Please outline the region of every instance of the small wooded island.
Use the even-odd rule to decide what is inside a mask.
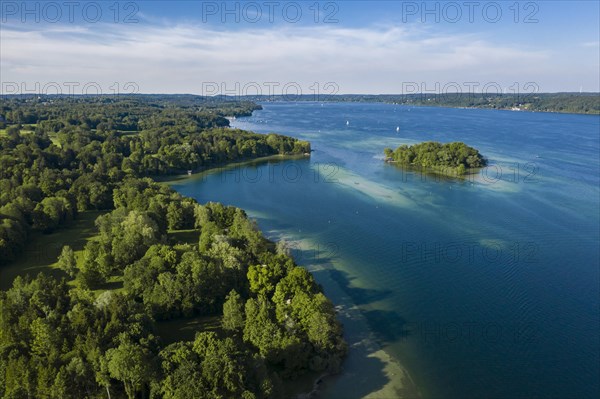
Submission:
[[[471,169],[480,168],[486,166],[487,162],[485,158],[480,154],[478,150],[461,142],[443,143],[429,141],[410,146],[406,145],[401,145],[395,150],[388,148],[384,148],[385,161],[403,166],[407,166],[427,169],[433,172],[451,176],[460,176],[464,175]]]

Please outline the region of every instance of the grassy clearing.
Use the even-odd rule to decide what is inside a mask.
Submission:
[[[96,218],[106,212],[100,211],[87,211],[79,214],[78,218],[69,225],[51,234],[45,234],[34,231],[29,238],[29,244],[19,258],[7,265],[0,267],[0,289],[7,290],[12,286],[12,281],[18,276],[24,276],[28,274],[34,276],[41,272],[50,274],[58,278],[66,277],[66,274],[56,267],[56,263],[64,245],[70,245],[74,252],[79,267],[83,261],[83,250],[87,242],[95,237],[97,233],[95,222]],[[180,230],[178,231],[169,231],[168,236],[172,243],[179,243],[198,244],[200,230]],[[113,276],[105,284],[93,292],[98,295],[106,290],[115,290],[119,291],[123,289],[123,276]],[[74,280],[69,283],[75,287],[76,283]]]
[[[221,316],[197,316],[195,317],[182,319],[166,320],[157,322],[157,333],[167,345],[181,340],[190,341],[194,340],[196,333],[203,331],[213,331],[219,333],[221,330]]]
[[[111,276],[107,281],[107,282],[103,284],[96,289],[92,291],[96,298],[103,292],[107,291],[124,292],[124,284],[122,276]],[[74,286],[79,286],[77,281],[73,280],[69,283]]]
[[[83,262],[83,250],[87,242],[94,239],[97,233],[95,222],[96,218],[106,212],[100,211],[87,211],[79,214],[78,218],[69,225],[51,234],[33,233],[29,239],[30,243],[18,259],[7,265],[0,267],[0,290],[6,290],[11,288],[13,280],[18,276],[24,276],[28,274],[32,276],[43,273],[59,278],[68,277],[65,273],[56,267],[57,259],[61,252],[64,245],[69,245],[74,251],[78,266]],[[198,331],[214,331],[218,333],[221,327],[221,316],[198,316],[190,318],[183,318],[157,322],[158,333],[167,344],[182,340],[193,340]],[[182,243],[197,244],[199,239],[200,230],[181,230],[168,232],[169,241]],[[113,276],[104,284],[92,292],[97,296],[106,290],[123,291],[123,276]],[[78,285],[74,279],[68,283],[73,286]]]
[[[83,248],[88,240],[96,234],[95,221],[97,217],[104,213],[99,211],[90,211],[80,213],[77,219],[68,226],[59,230],[52,234],[33,233],[29,239],[29,244],[19,258],[10,264],[0,267],[0,289],[5,290],[11,287],[14,279],[18,276],[23,276],[29,274],[34,276],[41,272],[47,273],[57,277],[65,277],[66,275],[56,267],[56,261],[64,245],[70,245],[75,252],[78,262],[80,262]]]
[[[58,140],[57,133],[49,133],[48,136],[53,144],[59,147],[61,147],[60,141]]]
[[[21,129],[21,134],[30,134],[34,132],[37,126],[37,124],[26,124],[28,125],[23,125]],[[0,136],[2,136],[6,135],[6,133],[7,129],[5,127],[4,129],[0,129]]]
[[[168,235],[169,241],[173,243],[185,243],[195,245],[193,244],[198,244],[199,239],[200,235],[200,230],[193,229],[189,230],[169,230]]]
[[[36,131],[35,130],[37,126],[37,124],[29,124],[27,125],[23,125],[21,129],[21,134],[31,134]],[[49,133],[48,135],[53,144],[54,144],[60,147],[60,144],[57,137],[57,133]],[[7,129],[6,128],[4,129],[0,129],[0,136],[5,136],[6,134]]]
[[[134,136],[140,133],[138,132],[140,131],[135,131],[117,130],[117,133],[121,136]]]

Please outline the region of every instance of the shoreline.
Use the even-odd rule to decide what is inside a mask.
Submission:
[[[402,170],[403,171],[405,167],[408,172],[418,173],[422,176],[425,175],[436,176],[446,178],[449,180],[459,180],[464,181],[469,180],[470,177],[478,175],[482,169],[485,169],[488,165],[482,167],[466,169],[466,173],[462,174],[456,173],[456,168],[448,167],[435,168],[422,166],[413,164],[404,164],[389,158],[384,159],[384,164],[392,165]]]
[[[342,364],[339,372],[335,374],[321,373],[312,380],[311,390],[291,393],[293,399],[306,399],[323,397],[345,399],[351,398],[382,399],[410,399],[421,398],[421,393],[417,388],[408,371],[399,360],[387,352],[370,327],[360,308],[356,305],[348,294],[330,274],[329,269],[337,270],[331,262],[324,265],[317,265],[301,262],[299,266],[306,268],[322,288],[325,295],[335,306],[337,318],[343,325],[344,339],[348,345],[348,352]],[[260,163],[269,161],[310,158],[310,154],[305,155],[275,155],[226,165],[225,168],[232,168],[257,162]],[[283,238],[298,242],[302,247],[311,245],[301,240],[295,240],[291,237],[272,236],[262,227],[261,230],[270,241],[277,241]],[[205,174],[216,173],[222,168],[216,167],[183,178],[201,178]],[[179,178],[175,182],[183,179]]]
[[[439,108],[454,109],[477,110],[504,111],[528,113],[545,113],[571,115],[581,115],[600,116],[600,112],[571,112],[561,111],[539,110],[534,110],[522,108],[523,109],[516,110],[506,107],[497,108],[489,107],[461,106],[436,104],[438,105],[401,103],[386,101],[346,101],[324,100],[320,101],[310,100],[291,100],[287,101],[281,100],[270,101],[262,100],[254,100],[258,103],[296,102],[297,103],[327,103],[331,104],[336,103],[367,104],[384,104],[401,106],[411,108]]]
[[[412,379],[408,370],[399,360],[385,350],[382,343],[370,327],[360,308],[337,282],[330,275],[329,268],[335,268],[331,265],[317,268],[307,265],[303,265],[323,288],[324,293],[334,304],[339,321],[344,325],[344,338],[348,345],[348,352],[339,373],[319,376],[313,383],[313,388],[311,392],[297,395],[296,399],[303,399],[323,397],[332,398],[354,398],[377,399],[393,398],[400,399],[413,399],[421,397],[421,393]]]
[[[155,182],[163,184],[174,184],[189,179],[200,177],[205,174],[216,173],[225,170],[229,170],[233,168],[258,163],[256,164],[272,161],[279,161],[279,162],[298,159],[309,159],[311,154],[274,154],[262,157],[241,159],[234,162],[217,164],[193,170],[191,174],[181,173],[177,173],[165,175],[150,176]]]
[[[561,111],[539,110],[534,110],[522,108],[517,110],[507,107],[502,107],[498,108],[488,107],[464,106],[445,105],[437,104],[439,105],[412,104],[389,102],[384,101],[380,102],[375,101],[369,103],[378,103],[411,107],[438,108],[464,109],[469,110],[480,110],[503,111],[517,112],[530,113],[549,113],[554,114],[577,115],[583,115],[600,116],[600,113],[586,112],[565,112]]]

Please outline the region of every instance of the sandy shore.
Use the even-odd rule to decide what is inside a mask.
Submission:
[[[317,389],[308,397],[317,398],[337,398],[344,399],[361,398],[412,399],[421,397],[408,372],[402,364],[383,350],[358,307],[353,304],[351,299],[331,277],[327,269],[322,267],[312,269],[308,267],[319,283],[323,286],[325,293],[336,306],[339,320],[344,324],[344,336],[349,346],[348,355],[343,365],[342,372],[335,376],[322,377]]]

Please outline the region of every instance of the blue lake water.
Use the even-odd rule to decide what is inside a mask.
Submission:
[[[173,188],[202,202],[217,201],[245,208],[271,239],[288,239],[300,264],[321,265],[320,273],[327,273],[360,308],[385,350],[406,367],[425,398],[600,398],[599,250],[600,236],[599,146],[600,116],[399,106],[390,104],[302,103],[266,103],[252,117],[233,120],[233,126],[262,133],[275,132],[311,141],[314,151],[309,159],[266,162],[226,169],[175,183]],[[465,181],[438,178],[400,169],[382,162],[382,148],[427,141],[462,141],[479,149],[489,160],[491,166]],[[330,397],[351,395],[353,391],[334,386],[327,393]]]

